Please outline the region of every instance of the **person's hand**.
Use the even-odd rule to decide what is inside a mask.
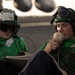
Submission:
[[[63,33],[59,32],[56,32],[55,34],[54,32],[53,39],[50,41],[49,42],[45,48],[44,51],[46,51],[47,53],[51,53],[49,52],[54,51],[58,46],[59,48],[60,43],[63,41],[64,37]]]
[[[62,74],[64,75],[68,75],[67,72],[62,69],[61,70]]]
[[[54,51],[58,46],[59,48],[59,44],[60,40],[57,40],[53,39],[49,41],[49,42],[44,49],[44,51],[47,51],[45,52],[50,53],[52,51]]]

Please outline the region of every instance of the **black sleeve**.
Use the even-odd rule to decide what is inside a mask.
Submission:
[[[61,71],[60,70],[60,69],[56,63],[56,61],[48,54],[44,51],[39,51],[33,54],[32,55],[24,69],[17,75],[62,75]]]

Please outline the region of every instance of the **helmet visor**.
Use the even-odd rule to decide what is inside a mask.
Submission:
[[[4,32],[8,32],[9,31],[14,33],[15,32],[16,32],[19,27],[18,25],[12,24],[0,23],[0,30],[2,30]]]
[[[72,15],[73,13],[69,10],[65,8],[62,7],[61,9],[58,9],[58,13],[57,17],[60,16],[58,17],[65,18],[70,18],[74,16]]]
[[[75,11],[74,10],[70,8],[66,8],[62,6],[58,6],[57,11],[57,16],[60,16],[62,18],[73,18],[75,13]]]
[[[62,21],[68,22],[69,21],[73,21],[75,17],[75,11],[74,10],[70,8],[66,8],[62,6],[59,6],[55,12],[55,14],[53,16],[52,23],[55,22],[61,22],[59,21],[63,22]]]

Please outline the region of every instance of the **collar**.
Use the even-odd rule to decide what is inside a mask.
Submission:
[[[12,37],[7,40],[5,45],[9,47],[11,46],[11,45],[14,41],[14,39]]]
[[[64,42],[64,46],[67,47],[73,46],[75,43],[75,39],[68,39],[70,40],[65,40]]]

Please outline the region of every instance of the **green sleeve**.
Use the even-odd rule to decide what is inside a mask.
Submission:
[[[21,43],[22,50],[23,50],[28,53],[28,49],[24,39],[22,37],[18,36]]]
[[[40,48],[39,50],[44,50],[44,49],[49,41],[49,38]]]

